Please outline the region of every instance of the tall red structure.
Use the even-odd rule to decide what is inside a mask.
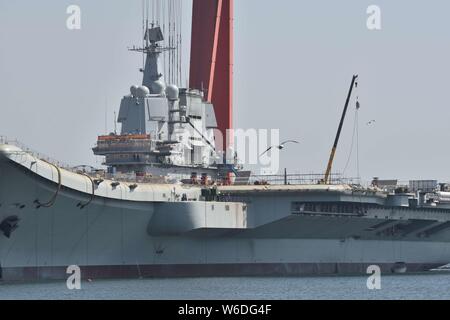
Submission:
[[[233,34],[234,0],[193,0],[192,42],[191,47],[190,82],[190,87],[196,89],[203,89],[206,94],[206,99],[214,105],[219,128],[225,138],[227,130],[233,128]]]

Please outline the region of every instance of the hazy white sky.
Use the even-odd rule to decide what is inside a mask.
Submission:
[[[281,129],[282,139],[301,139],[302,145],[292,146],[282,153],[282,165],[291,171],[308,173],[324,171],[353,72],[360,75],[359,95],[362,106],[360,114],[360,165],[363,178],[439,179],[450,181],[449,161],[450,115],[449,90],[450,58],[450,1],[379,0],[315,1],[283,0],[235,0],[235,126],[241,128]],[[108,130],[113,128],[113,111],[118,110],[121,97],[128,93],[130,85],[141,83],[140,56],[127,52],[126,48],[141,41],[141,0],[58,0],[24,1],[0,0],[0,135],[16,138],[33,148],[74,165],[97,163],[91,151],[97,135],[105,133],[105,110],[108,105]],[[336,171],[342,170],[347,160],[352,135],[354,104],[352,104],[336,160]],[[82,8],[82,30],[69,32],[66,27],[66,7],[75,3]],[[366,8],[372,4],[379,5],[382,13],[382,31],[369,31],[366,26]],[[185,1],[185,30],[189,36],[190,1]],[[350,163],[349,175],[355,175],[355,160]],[[365,125],[372,118],[377,122],[372,126]]]

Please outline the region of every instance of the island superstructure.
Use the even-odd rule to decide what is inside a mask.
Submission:
[[[225,153],[221,150],[217,150],[214,132],[218,127],[213,105],[204,99],[204,93],[197,89],[179,89],[175,84],[167,85],[162,74],[161,59],[160,55],[165,51],[174,49],[161,46],[164,38],[160,27],[152,27],[147,30],[145,37],[147,45],[143,48],[133,48],[132,51],[143,52],[146,56],[146,64],[143,70],[143,81],[141,86],[135,85],[131,86],[129,95],[123,97],[117,121],[121,124],[121,134],[112,133],[98,138],[97,146],[93,149],[95,155],[104,156],[106,165],[109,173],[131,175],[142,177],[152,177],[171,178],[175,180],[204,178],[210,180],[225,179],[235,168],[226,165],[227,161]]]

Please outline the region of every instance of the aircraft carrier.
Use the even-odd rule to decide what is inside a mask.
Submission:
[[[68,266],[79,265],[84,279],[207,276],[284,276],[350,274],[364,274],[370,265],[377,265],[386,273],[420,272],[437,268],[450,263],[450,185],[436,181],[412,181],[405,183],[376,179],[367,187],[331,175],[332,165],[349,100],[348,98],[326,174],[319,176],[286,176],[270,179],[253,178],[246,173],[216,145],[215,132],[224,122],[208,92],[202,88],[182,89],[167,83],[161,65],[161,54],[174,50],[173,46],[164,46],[164,33],[158,25],[147,25],[143,47],[130,49],[146,56],[142,85],[132,87],[122,100],[117,120],[121,125],[121,131],[98,137],[93,153],[104,158],[106,170],[64,166],[39,155],[17,142],[2,138],[0,144],[0,279],[5,280],[30,280],[65,279]],[[350,88],[349,97],[355,85],[356,75]]]

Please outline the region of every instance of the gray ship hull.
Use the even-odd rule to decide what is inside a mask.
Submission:
[[[445,228],[425,238],[417,236],[419,227],[412,234],[400,236],[381,235],[376,226],[386,222],[386,216],[373,216],[293,214],[291,206],[292,201],[304,201],[316,197],[310,193],[294,193],[285,191],[278,194],[253,195],[249,192],[244,193],[248,207],[240,208],[237,202],[178,201],[158,199],[155,194],[152,201],[133,201],[128,199],[128,189],[124,189],[116,195],[104,196],[91,194],[90,185],[86,182],[86,193],[64,184],[69,178],[64,178],[56,200],[51,207],[38,207],[36,200],[53,198],[58,185],[58,176],[51,177],[29,167],[35,162],[17,151],[14,157],[3,154],[0,161],[0,221],[16,216],[19,221],[9,236],[0,233],[0,252],[1,274],[3,280],[67,279],[66,268],[71,265],[81,266],[83,279],[112,278],[215,276],[285,276],[365,273],[368,265],[379,265],[384,272],[392,272],[400,264],[406,266],[408,272],[424,271],[450,263],[450,230]],[[406,221],[400,215],[409,213],[391,211],[389,221]],[[445,217],[431,217],[433,223],[445,224]],[[229,197],[244,197],[229,188]],[[38,162],[43,173],[47,164]],[[80,209],[80,203],[88,203],[87,207]]]

